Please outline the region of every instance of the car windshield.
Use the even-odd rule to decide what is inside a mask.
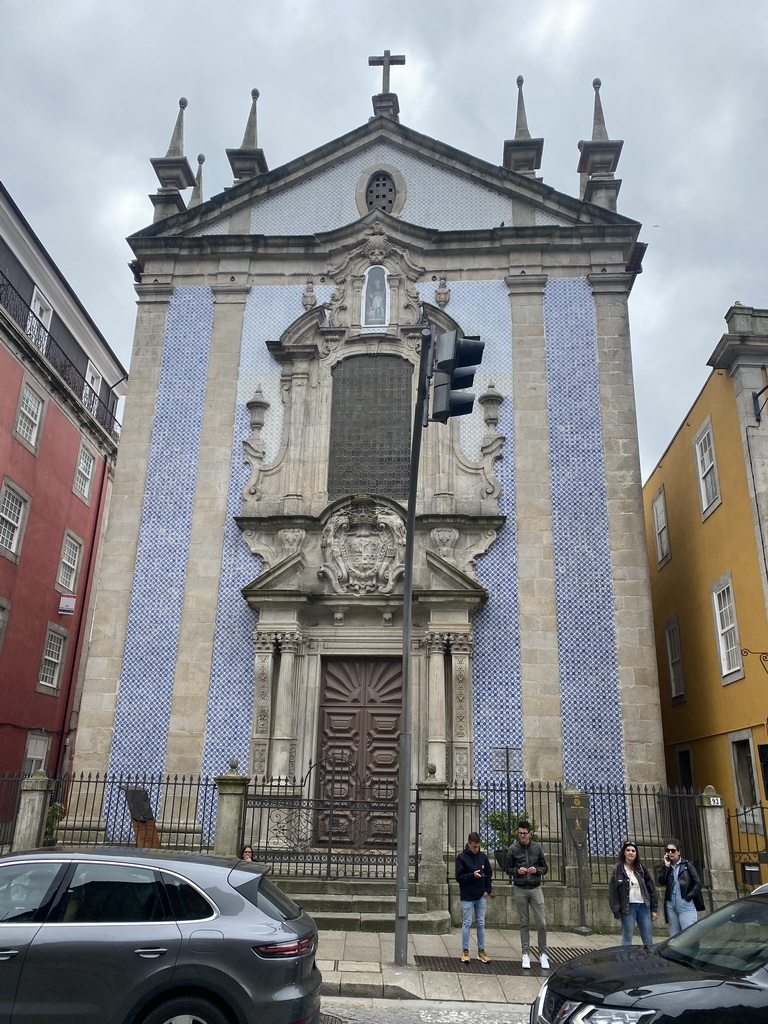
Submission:
[[[750,973],[768,964],[768,900],[749,898],[722,908],[668,940],[660,949],[660,955],[688,963],[696,968],[742,974]]]

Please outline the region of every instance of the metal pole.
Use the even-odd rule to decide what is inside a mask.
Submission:
[[[395,934],[395,964],[402,967],[407,963],[411,778],[411,737],[410,704],[412,604],[413,594],[413,571],[418,474],[424,414],[427,390],[427,377],[430,364],[432,333],[429,329],[422,331],[422,337],[412,438],[406,524],[406,540],[404,560],[403,601],[402,709],[399,748],[397,824],[397,866]]]

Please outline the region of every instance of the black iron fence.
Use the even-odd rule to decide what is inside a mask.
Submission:
[[[397,872],[397,791],[393,781],[361,780],[353,766],[344,760],[326,758],[314,763],[303,778],[290,780],[265,778],[255,780],[246,794],[242,829],[243,845],[251,845],[256,860],[270,865],[274,874],[353,879],[395,879]],[[409,877],[418,881],[419,816],[416,795],[410,803],[412,847]]]
[[[104,845],[136,845],[140,827],[144,838],[155,831],[161,847],[198,851],[212,850],[215,834],[217,792],[213,778],[199,776],[159,775],[135,773],[103,774],[53,776],[44,823],[43,843],[73,846]],[[0,828],[5,842],[10,844],[15,824],[23,774],[0,777]],[[146,795],[148,814],[143,821],[131,817],[127,797],[137,793]]]
[[[505,876],[506,849],[517,837],[518,820],[527,819],[533,827],[536,840],[540,842],[549,866],[549,882],[566,882],[566,868],[576,867],[576,847],[566,825],[564,803],[569,791],[560,784],[535,784],[513,781],[508,783],[476,783],[454,786],[449,789],[446,858],[448,879],[453,880],[453,857],[462,849],[469,831],[478,831],[498,875]],[[640,858],[649,866],[661,865],[663,846],[670,837],[679,838],[686,857],[702,870],[705,866],[703,826],[697,792],[646,786],[587,786],[579,790],[589,801],[589,817],[583,848],[593,883],[608,883],[622,841],[630,837],[637,845]]]
[[[73,394],[115,441],[119,440],[119,425],[113,413],[87,381],[82,373],[61,348],[40,319],[36,315],[6,277],[0,271],[0,303],[30,340],[53,367]]]
[[[726,817],[730,856],[734,874],[734,880],[737,891],[749,891],[757,885],[768,882],[768,833],[766,829],[768,809],[765,805],[756,805],[728,812]]]

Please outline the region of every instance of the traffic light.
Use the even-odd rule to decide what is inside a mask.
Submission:
[[[457,330],[441,334],[435,341],[432,374],[432,398],[430,418],[435,421],[446,423],[449,417],[471,414],[475,397],[473,393],[464,390],[472,385],[476,371],[482,359],[484,344],[478,337],[459,337]]]

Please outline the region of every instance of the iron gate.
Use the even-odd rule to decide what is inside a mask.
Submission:
[[[397,792],[393,782],[369,782],[361,779],[355,765],[346,758],[327,757],[314,762],[302,779],[292,781],[265,779],[252,785],[246,794],[242,830],[243,844],[253,847],[254,859],[270,865],[276,875],[305,875],[328,878],[395,879],[397,871]],[[410,877],[417,881],[418,841],[418,807],[416,799],[410,802],[412,846],[410,861]]]

